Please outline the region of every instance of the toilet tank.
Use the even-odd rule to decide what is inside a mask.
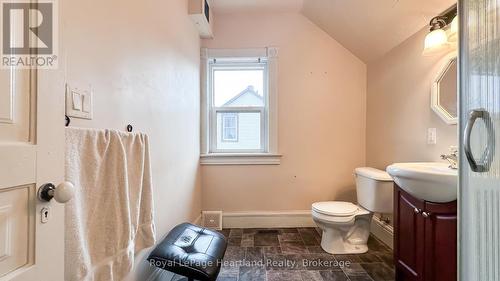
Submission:
[[[371,212],[382,213],[393,213],[393,180],[387,172],[373,168],[367,167],[360,168],[356,168],[355,173],[357,196],[358,204]]]

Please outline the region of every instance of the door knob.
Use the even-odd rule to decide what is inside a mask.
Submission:
[[[69,182],[63,182],[56,187],[51,183],[45,184],[40,187],[38,191],[38,196],[39,200],[49,202],[53,198],[60,203],[65,203],[69,201],[73,198],[75,192],[75,188],[73,184]]]
[[[429,218],[431,215],[431,213],[425,212],[423,212],[422,215],[424,218]]]

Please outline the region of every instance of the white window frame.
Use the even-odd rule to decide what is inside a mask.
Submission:
[[[221,117],[221,126],[222,124],[221,133],[221,141],[224,142],[238,142],[239,140],[239,126],[238,121],[239,123],[238,113],[234,113],[230,112],[232,113],[223,113]],[[226,138],[226,130],[230,130],[228,129],[234,129],[235,131],[235,138]],[[235,126],[230,127],[226,127],[226,119],[233,119],[234,125]]]
[[[209,153],[241,153],[268,153],[268,137],[269,133],[268,128],[268,74],[269,76],[268,69],[267,59],[253,58],[231,58],[226,60],[222,59],[213,59],[209,60],[208,87],[208,93],[209,121],[210,125],[209,132]],[[263,80],[264,93],[263,98],[264,102],[264,106],[240,106],[220,107],[214,106],[213,95],[214,90],[213,79],[213,73],[219,70],[227,70],[231,71],[248,70],[263,70],[264,75]],[[259,113],[261,118],[260,131],[260,141],[261,147],[257,149],[217,149],[217,113],[242,113],[244,112],[249,113]]]
[[[277,76],[278,48],[268,48],[255,49],[202,49],[201,62],[202,73],[201,98],[201,164],[206,165],[262,165],[269,164],[273,165],[280,164],[280,156],[278,152],[277,99]],[[265,74],[264,84],[264,107],[217,107],[213,106],[212,95],[213,88],[212,81],[213,68],[220,69],[226,67],[242,69],[247,68],[254,69],[258,66],[260,70],[263,66]],[[261,148],[253,150],[220,150],[216,149],[217,137],[217,113],[225,112],[258,112],[261,116]]]

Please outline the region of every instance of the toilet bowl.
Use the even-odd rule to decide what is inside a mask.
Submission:
[[[326,252],[333,254],[353,254],[366,253],[368,249],[367,243],[370,232],[371,220],[374,213],[393,213],[393,185],[392,178],[384,171],[372,168],[365,167],[355,169],[356,185],[358,204],[340,201],[333,201],[317,202],[312,204],[312,216],[314,221],[323,232],[321,246]]]

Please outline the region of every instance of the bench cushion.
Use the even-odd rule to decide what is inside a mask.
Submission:
[[[148,258],[150,264],[168,271],[201,281],[207,280],[212,281],[216,281],[227,246],[227,241],[225,237],[218,232],[207,229],[188,223],[184,223],[175,227],[157,247],[152,252]]]

